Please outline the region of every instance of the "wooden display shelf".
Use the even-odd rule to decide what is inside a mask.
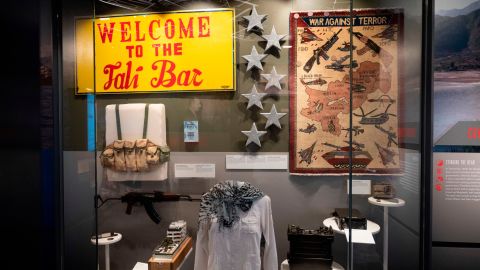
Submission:
[[[192,248],[192,242],[193,242],[191,237],[187,237],[180,246],[171,259],[155,258],[152,256],[148,261],[148,270],[176,270],[183,261],[188,253]]]

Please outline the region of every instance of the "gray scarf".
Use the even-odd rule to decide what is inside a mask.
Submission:
[[[239,217],[237,208],[244,212],[248,212],[254,202],[264,196],[264,193],[246,181],[241,184],[235,181],[225,181],[225,182],[217,184],[202,196],[202,200],[200,204],[199,223],[208,222],[216,217],[220,228],[225,227],[230,228],[240,219]]]

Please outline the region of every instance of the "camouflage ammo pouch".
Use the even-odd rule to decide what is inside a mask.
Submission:
[[[138,139],[135,141],[130,141],[122,140],[122,136],[120,122],[119,107],[118,103],[115,108],[116,112],[117,130],[117,135],[118,139],[111,144],[107,146],[100,156],[102,166],[117,171],[123,172],[127,171],[136,172],[148,171],[150,165],[156,165],[164,163],[168,161],[170,156],[170,150],[167,145],[159,146],[147,139],[148,107],[146,103],[143,133],[143,139]]]
[[[165,146],[160,146],[160,163],[164,163],[170,160],[170,153],[171,151],[168,145],[163,145]]]
[[[153,165],[158,164],[160,159],[159,152],[159,147],[157,146],[149,146],[147,147],[146,156],[146,160],[148,164],[152,164]]]
[[[100,156],[102,166],[108,168],[114,167],[114,160],[115,162],[114,155],[114,150],[111,148],[106,148],[102,153]]]
[[[135,153],[135,142],[129,141],[125,141],[124,143],[125,155],[126,167],[128,171],[137,171],[137,165]]]
[[[163,146],[158,146],[153,144],[150,141],[147,147],[147,163],[153,165],[163,163],[168,161],[170,156],[170,150],[168,146],[167,145]]]
[[[149,167],[147,161],[147,144],[148,140],[146,139],[140,139],[135,141],[135,156],[137,164],[137,167],[139,171],[147,171]]]
[[[118,171],[126,171],[125,153],[124,146],[125,142],[122,140],[115,140],[113,144],[114,156],[114,169]]]

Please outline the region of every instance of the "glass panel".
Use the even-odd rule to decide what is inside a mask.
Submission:
[[[478,120],[479,110],[478,102],[479,96],[478,52],[476,46],[475,33],[478,25],[467,23],[478,16],[478,3],[474,1],[465,1],[453,2],[438,0],[435,3],[435,15],[433,65],[434,69],[433,120],[433,141],[432,202],[432,268],[437,269],[461,268],[465,269],[474,268],[478,261],[473,254],[477,249],[470,251],[466,248],[480,242],[480,237],[476,234],[468,233],[480,225],[479,216],[468,214],[480,208],[480,183],[478,173],[479,156],[480,148],[479,131],[480,124]],[[455,262],[448,260],[446,254],[453,254],[458,258],[470,258],[459,260]],[[449,233],[457,228],[456,233]]]
[[[352,71],[359,74],[359,81],[363,80],[367,88],[366,102],[359,108],[353,110],[353,126],[361,126],[369,136],[365,141],[365,147],[374,160],[366,167],[379,169],[363,176],[353,175],[354,185],[361,185],[356,180],[371,180],[372,195],[353,195],[352,207],[361,211],[367,219],[367,230],[373,234],[375,245],[355,243],[353,253],[353,269],[419,269],[420,235],[420,191],[421,183],[420,172],[421,156],[420,152],[421,116],[421,101],[422,42],[422,3],[418,1],[354,1],[354,8],[359,14],[363,12],[373,14],[358,21],[359,25],[354,28],[354,45],[358,45],[353,53],[360,65]],[[362,69],[369,69],[369,64],[379,72],[372,92],[368,92],[370,84],[365,78],[374,73],[363,73]],[[352,86],[353,98],[352,102],[355,107],[357,94],[355,81]],[[361,136],[353,135],[353,140],[361,140]],[[353,153],[357,152],[355,144],[352,144]]]
[[[64,2],[64,132],[66,164],[65,205],[81,205],[68,214],[80,216],[69,228],[69,246],[98,234],[97,261],[70,259],[68,265],[98,264],[101,269],[131,269],[140,263],[155,265],[155,258],[169,258],[167,254],[155,254],[154,250],[172,233],[171,222],[182,220],[186,222],[186,234],[192,238],[192,253],[185,249],[182,269],[248,269],[277,269],[301,269],[307,264],[322,264],[333,269],[417,269],[419,247],[420,167],[419,138],[420,130],[421,4],[416,2],[354,1],[355,13],[350,13],[350,1],[150,1],[96,0],[92,5]],[[366,223],[376,245],[355,243],[349,251],[345,233],[349,236]],[[387,201],[369,198],[373,184],[384,184],[377,187]],[[87,243],[84,254],[94,252],[93,245]],[[395,191],[394,200],[387,200],[391,190]],[[349,197],[347,190],[351,185],[354,193]],[[230,193],[221,193],[216,189],[229,189]],[[351,223],[346,232],[340,228]],[[92,202],[95,195],[98,209]]]
[[[93,2],[61,1],[62,13],[61,23],[62,27],[62,38],[61,42],[62,56],[59,61],[62,69],[61,83],[62,89],[61,116],[63,151],[63,201],[64,251],[63,264],[65,269],[96,269],[96,249],[95,242],[91,242],[91,236],[95,234],[95,207],[93,199],[95,195],[95,174],[96,170],[94,144],[95,140],[94,95],[76,95],[77,79],[76,72],[80,67],[88,76],[93,77],[93,63],[77,61],[77,57],[89,51],[93,51],[92,43],[86,43],[74,33],[79,29],[79,22],[83,22],[83,30],[92,33]]]

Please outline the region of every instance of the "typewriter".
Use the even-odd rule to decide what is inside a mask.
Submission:
[[[396,196],[395,195],[394,189],[392,185],[388,183],[377,183],[372,185],[372,196],[377,199],[392,199]]]
[[[332,256],[332,248],[331,248],[334,238],[334,233],[332,228],[320,227],[317,229],[310,230],[301,228],[295,225],[288,225],[288,232],[287,230],[289,245],[289,251],[287,255],[290,269],[331,269],[333,259]]]
[[[340,230],[349,229],[347,228],[357,229],[361,229],[366,230],[367,228],[367,220],[360,211],[356,209],[352,209],[352,215],[350,219],[349,217],[349,213],[348,208],[335,208],[335,210],[332,214],[335,218],[335,220]]]

